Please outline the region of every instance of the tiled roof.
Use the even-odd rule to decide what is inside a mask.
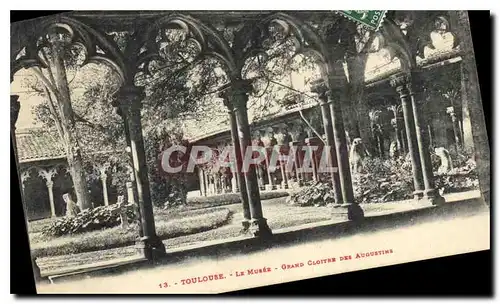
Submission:
[[[23,130],[16,131],[16,140],[19,162],[24,163],[34,161],[53,159],[64,158],[65,156],[64,146],[59,138],[57,133],[41,129],[27,129]]]

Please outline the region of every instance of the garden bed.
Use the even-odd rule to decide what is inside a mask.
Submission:
[[[120,247],[133,245],[137,237],[137,233],[136,229],[123,230],[120,226],[101,230],[58,237],[50,237],[37,233],[30,234],[30,239],[32,254],[37,257],[79,253]],[[230,221],[232,213],[228,208],[217,208],[216,209],[206,210],[203,213],[197,212],[192,213],[188,211],[176,213],[171,212],[155,216],[156,231],[158,236],[162,239],[167,239],[201,232],[217,228],[224,225]]]

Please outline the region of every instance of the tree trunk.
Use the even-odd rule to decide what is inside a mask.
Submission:
[[[367,54],[360,54],[357,56],[347,60],[347,65],[349,77],[349,93],[351,105],[353,112],[352,113],[344,113],[348,116],[352,116],[351,120],[351,124],[350,128],[355,132],[351,135],[351,140],[357,137],[362,139],[363,143],[370,152],[373,152],[373,148],[371,145],[371,131],[369,113],[368,115],[369,110],[363,99],[364,89],[364,80],[365,66],[367,58]],[[352,127],[353,123],[356,127]]]
[[[56,34],[50,36],[52,51],[51,58],[52,64],[54,83],[57,90],[56,98],[58,102],[61,119],[61,128],[64,134],[63,142],[66,144],[66,153],[69,169],[72,179],[78,205],[82,211],[91,207],[84,169],[80,146],[76,137],[76,129],[73,109],[72,109],[69,89],[63,57],[64,51],[64,47],[63,43]]]

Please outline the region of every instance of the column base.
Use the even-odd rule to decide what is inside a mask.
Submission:
[[[249,233],[250,223],[250,221],[246,219],[241,222],[242,223],[242,227],[240,231],[240,234],[245,235]]]
[[[282,183],[281,185],[281,189],[288,189],[289,188],[288,183]]]
[[[414,200],[419,200],[423,198],[424,196],[424,191],[422,190],[415,190],[413,193]]]
[[[253,235],[254,237],[265,238],[272,236],[272,232],[267,223],[267,221],[264,217],[259,219],[253,219],[250,221],[250,225],[249,230]]]
[[[424,193],[423,199],[433,205],[439,206],[445,203],[445,199],[439,194],[438,190],[434,189],[427,189],[429,190],[425,190]]]
[[[156,261],[161,259],[166,256],[166,250],[164,245],[162,241],[156,236],[154,237],[142,237],[136,240],[135,248],[142,254],[150,261]]]
[[[360,205],[355,203],[352,203],[348,204],[335,204],[333,210],[332,215],[339,215],[348,220],[352,221],[356,221],[364,219],[364,213],[363,209],[359,206]]]

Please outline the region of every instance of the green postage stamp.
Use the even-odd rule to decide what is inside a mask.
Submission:
[[[372,30],[377,30],[382,23],[384,18],[387,11],[383,10],[343,10],[338,12],[343,15],[349,19],[356,21]]]

